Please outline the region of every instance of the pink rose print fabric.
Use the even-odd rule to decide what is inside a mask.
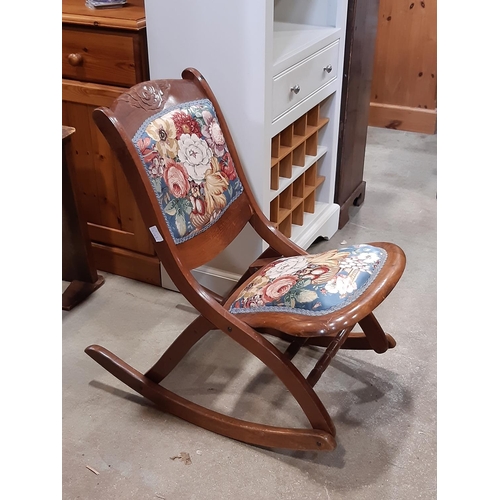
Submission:
[[[160,111],[143,124],[133,138],[134,145],[138,151],[158,201],[161,207],[170,232],[176,244],[187,241],[208,228],[218,220],[234,200],[238,198],[243,190],[212,104],[207,98]]]
[[[373,281],[382,268],[387,256],[385,249],[369,245],[355,245],[318,254],[279,259],[264,267],[241,292],[229,309],[233,314],[260,312],[289,312],[308,315],[324,315],[345,307],[361,295]]]

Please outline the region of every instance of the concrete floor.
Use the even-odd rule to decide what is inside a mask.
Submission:
[[[200,500],[245,499],[343,499],[370,500],[435,499],[436,489],[436,136],[369,128],[365,167],[366,197],[363,207],[351,209],[350,222],[329,241],[315,242],[309,250],[315,253],[339,246],[341,242],[395,241],[407,254],[407,269],[397,287],[376,312],[380,323],[397,339],[398,347],[382,355],[366,351],[340,351],[316,387],[337,428],[337,450],[324,453],[269,450],[236,442],[192,425],[155,409],[84,354],[84,348],[93,343],[101,344],[141,371],[146,370],[185,325],[194,318],[194,312],[180,294],[103,272],[107,282],[85,302],[70,312],[63,312],[62,327],[63,412],[62,499],[124,500],[187,499]],[[260,364],[218,331],[199,343],[166,381],[166,387],[176,386],[184,396],[237,416],[245,414],[258,421],[304,425],[298,407]],[[318,355],[312,348],[301,357],[300,369],[307,370]],[[189,452],[192,463],[188,465],[174,456]]]

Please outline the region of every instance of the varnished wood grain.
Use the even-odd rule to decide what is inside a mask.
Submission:
[[[370,105],[369,121],[371,126],[428,134],[435,134],[437,131],[437,109],[432,110],[412,107],[373,103],[373,101]]]
[[[75,196],[75,189],[76,179],[74,166],[71,153],[71,139],[76,131],[73,127],[63,126],[62,131],[62,280],[71,282],[62,295],[62,310],[70,310],[81,302],[104,283],[103,277],[98,275],[92,253],[90,240],[85,222],[81,216],[81,211]]]
[[[349,0],[348,5],[343,79],[341,100],[337,162],[337,168],[335,184],[335,202],[340,205],[339,229],[343,228],[349,219],[349,210],[352,205],[360,206],[364,200],[366,184],[363,179],[367,132],[369,119],[370,97],[370,92],[372,81],[375,45],[377,30],[378,8],[378,0]]]
[[[376,45],[373,81],[371,89],[371,103],[378,105],[378,109],[371,109],[370,114],[370,125],[387,127],[426,133],[434,133],[436,129],[437,109],[437,0],[418,1],[414,0],[380,0],[377,41]],[[430,113],[419,112],[427,109]]]
[[[144,28],[146,24],[144,5],[144,0],[127,0],[127,4],[121,7],[109,9],[91,9],[85,6],[85,0],[62,0],[62,19],[63,23],[82,25],[86,25],[94,27],[125,28],[132,30],[138,30]]]
[[[94,109],[100,106],[108,106],[124,91],[123,87],[106,85],[63,79],[62,82],[62,98],[63,102],[69,102],[89,105]]]
[[[141,239],[138,238],[137,233],[119,229],[113,229],[108,226],[104,226],[88,223],[88,231],[92,241],[110,246],[124,249],[139,253],[143,253],[150,256],[154,256],[154,252],[149,233],[144,235],[144,241],[148,244],[143,244]]]
[[[63,101],[62,109],[64,122],[74,124],[78,127],[78,133],[75,133],[72,139],[72,146],[70,154],[75,166],[75,174],[77,180],[75,184],[75,194],[78,199],[82,209],[82,217],[86,222],[91,221],[97,224],[101,224],[101,216],[98,204],[97,195],[97,191],[96,174],[94,169],[92,153],[92,141],[90,131],[91,125],[89,121],[90,116],[90,112],[87,105],[83,104],[75,103],[68,104]]]
[[[111,230],[115,229],[122,230],[124,225],[122,223],[123,217],[120,210],[120,202],[119,200],[122,195],[118,190],[117,177],[121,175],[121,170],[115,157],[102,135],[96,127],[89,127],[92,145],[91,160],[95,174],[97,200],[101,217],[101,225],[107,227]],[[89,106],[88,110],[90,113],[91,109]]]
[[[93,242],[92,245],[92,251],[96,261],[99,262],[99,269],[114,274],[158,286],[161,286],[161,274],[159,261],[156,257],[142,254],[117,247],[105,245]]]
[[[141,36],[134,32],[111,32],[95,29],[89,30],[76,27],[64,27],[62,31],[62,74],[63,78],[114,85],[131,86],[144,77],[140,71],[141,65],[137,69],[134,42],[134,38]],[[72,64],[72,60],[80,56],[81,63],[76,65]],[[142,57],[142,51],[137,55]]]

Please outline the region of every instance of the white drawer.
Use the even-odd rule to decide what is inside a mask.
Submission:
[[[337,72],[339,52],[339,40],[336,41],[282,72],[273,78],[273,102],[272,113],[273,121],[289,109],[297,105],[308,97],[312,93],[324,85],[337,77]],[[295,88],[299,92],[294,92],[291,88]],[[332,68],[330,72],[324,68]]]

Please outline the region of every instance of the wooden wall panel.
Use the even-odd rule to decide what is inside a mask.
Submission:
[[[380,0],[378,26],[374,63],[374,68],[371,92],[369,125],[426,133],[436,133],[437,105],[437,0]]]

